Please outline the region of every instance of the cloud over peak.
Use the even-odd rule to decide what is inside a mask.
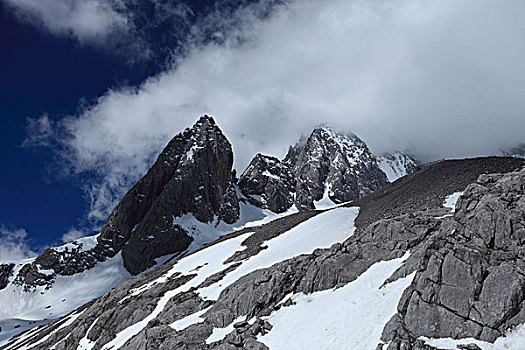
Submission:
[[[57,123],[67,133],[53,134],[75,172],[95,172],[99,179],[87,186],[92,205],[91,216],[103,219],[110,208],[130,184],[144,174],[156,155],[173,135],[192,124],[199,115],[207,113],[214,116],[234,147],[237,168],[242,170],[256,151],[282,157],[289,145],[320,123],[328,123],[339,129],[356,133],[377,152],[398,148],[407,148],[427,159],[482,155],[523,140],[525,101],[525,71],[521,68],[525,59],[525,23],[518,14],[525,12],[525,3],[519,0],[471,1],[382,0],[378,1],[300,0],[281,6],[270,16],[261,18],[248,8],[238,14],[235,30],[229,30],[221,42],[193,43],[186,56],[177,58],[174,68],[147,80],[140,87],[109,90],[98,102],[77,115],[70,116]],[[34,124],[49,133],[48,123]]]

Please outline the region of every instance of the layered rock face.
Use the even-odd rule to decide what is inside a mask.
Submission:
[[[295,179],[288,166],[279,161],[277,158],[266,156],[258,153],[248,166],[240,178],[238,187],[242,188],[243,192],[253,204],[267,208],[276,213],[284,212],[293,205],[294,201],[295,183]]]
[[[410,281],[397,305],[397,312],[386,325],[376,349],[400,350],[433,349],[419,337],[442,338],[474,338],[492,341],[511,326],[525,323],[525,235],[525,172],[516,172],[482,175],[465,189],[465,184],[484,172],[511,171],[524,165],[524,161],[507,158],[489,158],[435,163],[414,173],[400,181],[384,186],[380,191],[349,204],[361,207],[354,235],[328,249],[318,249],[310,254],[303,254],[251,272],[229,282],[215,300],[202,298],[199,290],[224,280],[231,272],[242,268],[245,261],[269,249],[266,242],[316,215],[318,211],[301,212],[261,226],[234,233],[222,241],[251,233],[242,243],[245,247],[225,260],[231,263],[194,287],[184,288],[197,274],[196,270],[169,275],[171,264],[150,270],[116,288],[94,302],[78,310],[81,315],[66,325],[67,318],[52,323],[19,343],[27,345],[38,343],[35,349],[53,346],[57,349],[76,348],[83,338],[97,350],[114,340],[116,335],[152,315],[149,322],[139,327],[119,344],[120,349],[268,349],[258,338],[276,327],[263,318],[294,303],[286,295],[332,290],[353,282],[374,264],[410,254],[401,267],[385,280],[384,285],[411,275]],[[225,328],[241,316],[255,321],[236,323],[226,336],[213,342],[207,341],[216,328]],[[464,193],[457,202],[455,213],[441,206],[447,195],[464,189]],[[174,323],[198,312],[202,320],[185,327],[177,328]],[[201,269],[208,261],[195,262]],[[169,276],[161,282],[156,282],[160,276]],[[341,300],[340,307],[344,309],[347,301]],[[163,307],[157,311],[161,299]]]
[[[327,126],[316,127],[308,138],[302,138],[296,146],[291,147],[283,161],[261,155],[255,157],[240,178],[239,185],[244,194],[250,199],[260,195],[262,205],[275,212],[283,212],[294,204],[300,210],[310,210],[315,208],[314,202],[322,199],[326,196],[336,203],[340,203],[353,200],[375,191],[388,182],[385,173],[379,168],[375,157],[368,148],[366,144],[354,134],[339,134]]]
[[[14,264],[0,264],[0,290],[6,287],[9,281],[9,277],[10,277],[13,271]]]
[[[290,149],[283,162],[289,166],[296,178],[296,206],[301,209],[305,208],[310,209],[314,208],[314,201],[321,200],[326,190],[330,199],[336,203],[351,201],[375,191],[388,182],[386,176],[379,168],[375,158],[365,143],[354,134],[342,135],[325,126],[316,128],[305,142],[301,142]]]
[[[55,275],[69,276],[91,268],[98,262],[121,252],[125,268],[132,274],[137,274],[154,265],[157,257],[185,251],[192,241],[192,237],[184,228],[177,224],[177,218],[185,214],[191,214],[200,222],[222,221],[233,224],[239,217],[239,204],[232,176],[233,154],[231,145],[211,117],[203,116],[192,127],[177,135],[170,141],[148,172],[125,196],[113,211],[101,231],[96,245],[87,249],[80,247],[73,249],[48,249],[31,263],[23,266],[15,278],[14,283],[25,287],[26,291],[38,286],[52,285]],[[42,269],[53,273],[41,273]]]
[[[384,333],[385,340],[395,342],[387,349],[396,349],[403,344],[414,344],[416,339],[422,336],[433,338],[474,338],[492,342],[511,327],[525,323],[525,221],[525,172],[506,174],[481,175],[476,182],[468,187],[457,203],[454,217],[444,221],[440,226],[448,228],[437,232],[421,250],[421,258],[414,281],[410,288],[406,290],[398,307],[399,313],[391,320]]]
[[[198,221],[211,222],[215,217],[228,223],[234,223],[239,218],[239,206],[232,179],[233,152],[230,144],[212,118],[203,116],[193,127],[174,137],[145,176],[133,187],[114,210],[100,232],[99,242],[116,252],[121,249],[126,269],[133,274],[139,273],[154,264],[153,259],[168,254],[185,251],[192,239],[183,228],[177,225],[176,218],[187,213],[192,213]]]

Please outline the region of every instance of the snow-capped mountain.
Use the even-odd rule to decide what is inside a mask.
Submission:
[[[474,338],[484,342],[500,339],[510,326],[522,324],[522,296],[520,227],[525,227],[522,216],[525,178],[524,172],[479,177],[481,173],[508,172],[524,167],[523,159],[501,157],[438,162],[420,167],[403,152],[375,157],[363,141],[353,134],[340,134],[328,127],[319,127],[290,149],[284,160],[258,154],[237,181],[232,170],[233,154],[231,145],[211,117],[203,116],[190,128],[172,138],[148,173],[129,191],[110,216],[99,234],[49,249],[34,259],[0,263],[0,349],[236,349],[343,348],[352,348],[425,349],[438,338]],[[426,278],[450,263],[462,280],[462,286],[453,285],[455,276]],[[496,290],[503,298],[502,304],[492,304],[488,298],[503,278],[513,281],[510,290]],[[447,326],[424,328],[430,319]],[[478,253],[465,253],[466,243],[473,244]],[[392,181],[410,171],[414,174],[387,185],[387,178]],[[503,313],[505,320],[490,315]],[[456,214],[450,213],[457,201]]]
[[[392,182],[416,170],[419,162],[405,152],[396,151],[398,152],[394,152],[383,154],[377,157],[377,162],[379,167],[386,175],[389,182]]]
[[[494,157],[437,162],[422,168],[411,175],[346,205],[326,210],[303,211],[227,235],[194,253],[144,272],[62,318],[12,339],[1,349],[352,349],[425,350],[461,347],[467,349],[520,349],[525,341],[525,310],[522,233],[524,226],[525,172],[519,171],[525,164],[523,159]]]
[[[388,182],[391,182],[415,170],[417,162],[405,152],[395,152],[376,157],[362,140],[354,134],[337,132],[328,126],[321,126],[314,129],[308,137],[303,136],[297,144],[291,147],[282,161],[273,157],[257,154],[240,177],[239,185],[243,193],[256,205],[278,212],[284,211],[294,205],[300,210],[307,210],[326,207],[353,200],[375,191]]]
[[[14,333],[62,315],[103,294],[108,290],[147,269],[177,255],[188,254],[223,235],[248,224],[277,218],[275,213],[254,206],[240,198],[232,176],[233,154],[231,145],[211,117],[203,116],[192,127],[177,135],[170,141],[146,175],[129,191],[113,211],[98,235],[77,240],[59,247],[47,249],[36,258],[0,264],[0,302],[5,306],[0,311],[0,341],[11,334],[6,333],[7,327]]]

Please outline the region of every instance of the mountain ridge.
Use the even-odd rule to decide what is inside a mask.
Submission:
[[[521,161],[514,158],[486,158],[456,161],[446,161],[420,166],[406,153],[398,152],[376,157],[356,135],[337,133],[327,126],[315,128],[309,138],[302,138],[295,146],[291,146],[287,155],[282,161],[273,157],[257,154],[238,181],[233,174],[233,153],[231,145],[211,117],[203,116],[190,128],[175,136],[165,148],[151,169],[128,193],[111,215],[98,236],[85,238],[58,248],[50,248],[35,259],[22,264],[0,264],[0,292],[11,284],[21,288],[28,295],[37,291],[46,295],[57,277],[73,277],[101,273],[105,275],[99,287],[91,296],[96,296],[165,260],[183,256],[192,256],[218,244],[246,236],[239,244],[245,248],[235,252],[223,262],[229,267],[210,277],[200,285],[213,285],[233,272],[246,261],[256,257],[267,249],[265,242],[277,239],[285,232],[291,231],[326,211],[313,209],[327,204],[331,209],[338,203],[349,210],[357,206],[361,209],[354,219],[356,234],[361,234],[363,229],[389,217],[398,217],[422,208],[425,202],[433,207],[440,206],[446,195],[464,188],[480,174],[501,171],[507,172],[518,168]],[[63,314],[89,300],[89,295],[85,295],[75,304],[66,303],[56,310],[56,305],[39,305],[52,317],[53,313]],[[415,187],[413,179],[429,178],[428,171],[434,172],[434,179]],[[271,222],[262,226],[241,228],[262,219]],[[430,186],[441,190],[421,200]],[[403,176],[392,185],[383,186],[399,176]],[[182,286],[192,279],[184,278],[178,282]],[[294,206],[302,210],[292,215]],[[411,190],[407,192],[403,189],[408,183]],[[9,319],[7,324],[20,321]],[[31,328],[33,320],[24,327]],[[384,169],[393,169],[391,175]],[[392,189],[398,192],[392,197]],[[72,283],[64,289],[73,288]]]
[[[441,206],[446,197],[478,173],[496,169],[512,171],[523,166],[523,161],[511,158],[477,159],[439,162],[416,172],[403,180],[385,186],[384,193],[375,193],[347,206],[361,205],[358,217],[370,210],[375,198],[395,197],[409,192],[418,195],[418,191],[408,191],[408,186],[424,190],[418,196],[422,201],[411,212],[405,213],[403,207],[389,218],[377,219],[371,224],[356,219],[356,232],[346,240],[323,249],[315,249],[305,255],[299,255],[262,269],[250,269],[248,274],[235,281],[227,275],[246,269],[245,264],[273,251],[277,246],[263,247],[276,239],[292,237],[288,227],[284,227],[274,238],[256,238],[260,229],[255,228],[253,233],[246,231],[200,250],[177,263],[169,263],[140,275],[111,291],[102,298],[78,310],[73,321],[71,316],[42,328],[34,334],[19,338],[19,345],[35,343],[46,337],[35,349],[55,345],[56,349],[74,348],[80,342],[87,342],[96,349],[109,347],[110,343],[122,349],[146,348],[163,349],[175,346],[182,349],[234,349],[238,348],[265,349],[264,340],[272,332],[272,313],[287,309],[300,301],[296,299],[287,302],[286,294],[302,292],[317,298],[317,292],[349,285],[377,262],[384,260],[393,262],[405,255],[407,250],[414,250],[386,283],[398,280],[409,284],[420,279],[416,267],[426,251],[433,249],[434,240],[449,237],[454,218],[449,209]],[[219,262],[207,266],[215,268],[199,278],[200,270],[191,273],[192,265],[188,266],[185,273],[169,273],[190,258],[197,267],[205,262],[199,255],[219,250],[225,256],[236,256],[225,250],[226,245],[244,243],[260,249],[248,248],[252,253],[242,255],[247,248],[237,250],[242,254],[222,266]],[[417,338],[404,337],[398,330],[397,316],[394,312],[389,323],[385,324],[385,332],[377,344],[390,342],[389,349],[399,349],[402,343],[405,349],[432,349]],[[482,177],[477,181],[493,188],[502,188],[504,197],[510,187],[499,180],[506,179],[525,183],[525,172]],[[208,290],[222,281],[232,284],[223,289],[217,299],[206,300],[199,297],[200,290]],[[461,178],[454,182],[443,180],[435,187],[423,186],[440,178],[453,168]],[[163,300],[164,309],[148,323],[140,323],[152,310],[148,305]],[[224,337],[211,342],[204,341],[215,331],[233,323],[238,322]],[[205,323],[190,323],[189,327],[178,326],[178,322],[200,311]],[[338,208],[317,212],[318,223],[327,222],[322,216],[329,213],[335,220]],[[303,224],[292,223],[292,227],[316,227],[311,216],[301,218]],[[459,199],[459,208],[469,207],[469,200]],[[278,229],[280,220],[290,220],[286,217],[268,224]],[[196,287],[174,292],[190,282]],[[415,329],[415,322],[404,319],[410,329]],[[444,327],[436,335],[446,335],[450,328]],[[522,197],[524,189],[518,186],[514,191]],[[246,321],[235,321],[247,313]],[[397,208],[395,201],[389,200],[393,209]],[[340,212],[345,218],[350,212]],[[400,306],[401,315],[407,310]],[[68,326],[59,326],[72,321]]]

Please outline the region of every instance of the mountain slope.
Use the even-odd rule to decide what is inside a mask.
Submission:
[[[415,159],[404,152],[398,152],[387,153],[377,157],[378,166],[386,175],[389,182],[392,182],[416,170],[418,163]]]
[[[211,117],[203,116],[192,127],[177,135],[170,141],[146,175],[129,191],[112,213],[98,235],[81,239],[58,247],[46,249],[43,253],[35,258],[0,265],[0,302],[5,306],[0,311],[0,325],[4,330],[0,335],[0,343],[10,335],[63,315],[137,274],[174,256],[190,252],[219,237],[252,222],[271,219],[278,216],[270,212],[256,207],[239,198],[232,174],[233,155],[231,145]],[[6,328],[10,329],[10,334],[6,333]]]
[[[62,319],[14,339],[4,349],[24,348],[43,349],[141,349],[267,349],[289,348],[289,340],[303,325],[306,346],[314,344],[319,348],[340,349],[341,341],[345,341],[345,348],[373,348],[387,342],[385,349],[430,349],[423,338],[472,337],[486,341],[498,340],[510,325],[524,324],[522,264],[521,227],[525,227],[525,220],[521,214],[525,209],[525,172],[515,172],[504,175],[480,175],[484,173],[507,172],[523,168],[524,161],[506,157],[437,162],[344,207],[323,211],[301,212],[264,225],[236,232],[176,262],[170,262],[139,275]],[[442,204],[458,191],[465,191],[457,203],[455,213]],[[501,295],[500,302],[490,302],[489,295]],[[502,289],[502,280],[511,281],[510,288]],[[308,316],[325,323],[308,322]],[[449,270],[449,276],[436,272]]]

